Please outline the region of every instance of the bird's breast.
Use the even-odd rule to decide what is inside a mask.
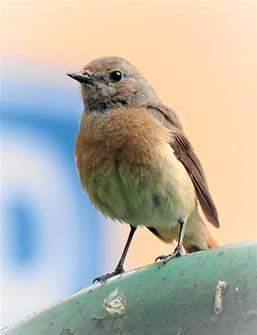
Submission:
[[[195,194],[191,180],[183,166],[176,158],[169,144],[170,137],[169,130],[160,124],[160,122],[144,109],[123,109],[100,115],[93,114],[89,115],[83,115],[75,149],[77,165],[81,181],[91,200],[102,213],[114,219],[127,222],[134,225],[148,224],[150,226],[162,225],[174,222],[181,216],[187,216],[195,204]]]

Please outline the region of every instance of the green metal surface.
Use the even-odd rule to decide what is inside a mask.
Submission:
[[[257,242],[249,242],[241,244],[228,246],[211,250],[199,252],[181,257],[173,260],[164,265],[160,264],[154,264],[111,279],[103,285],[98,284],[82,290],[41,312],[33,315],[12,328],[3,330],[2,334],[11,335],[104,335],[112,334],[133,335],[233,335],[251,335],[257,333]]]

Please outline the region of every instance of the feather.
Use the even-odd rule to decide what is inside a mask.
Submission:
[[[170,145],[174,151],[174,153],[178,160],[183,164],[191,179],[195,188],[198,200],[206,217],[214,226],[219,227],[218,214],[216,208],[209,191],[206,178],[200,161],[195,153],[193,148],[189,141],[184,133],[182,126],[175,112],[162,104],[157,106],[148,106],[147,109],[150,112],[165,126],[169,129],[171,134],[170,139]]]

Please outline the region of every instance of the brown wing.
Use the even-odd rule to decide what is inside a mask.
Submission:
[[[219,227],[218,214],[208,188],[207,182],[204,173],[203,169],[199,160],[194,151],[194,150],[189,141],[184,134],[182,126],[175,112],[162,105],[156,106],[148,106],[147,109],[156,117],[167,127],[171,130],[171,139],[170,144],[174,151],[174,153],[179,161],[183,164],[189,175],[194,185],[199,202],[206,217],[214,226]]]

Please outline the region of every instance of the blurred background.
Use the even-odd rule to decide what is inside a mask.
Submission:
[[[181,117],[185,128],[204,166],[211,192],[218,208],[221,225],[220,231],[210,227],[214,236],[223,245],[257,238],[256,218],[257,188],[256,171],[257,131],[257,51],[256,2],[179,2],[173,1],[160,3],[154,2],[16,2],[8,1],[1,4],[1,231],[1,274],[2,326],[13,323],[27,315],[89,284],[96,276],[113,269],[119,258],[129,230],[127,226],[105,220],[89,202],[79,183],[73,155],[73,149],[82,109],[77,83],[64,74],[79,69],[94,58],[109,55],[121,56],[127,58],[144,73],[165,103],[175,108]],[[161,242],[147,230],[141,229],[133,241],[126,264],[127,270],[153,262],[156,256],[170,251],[172,247]]]

